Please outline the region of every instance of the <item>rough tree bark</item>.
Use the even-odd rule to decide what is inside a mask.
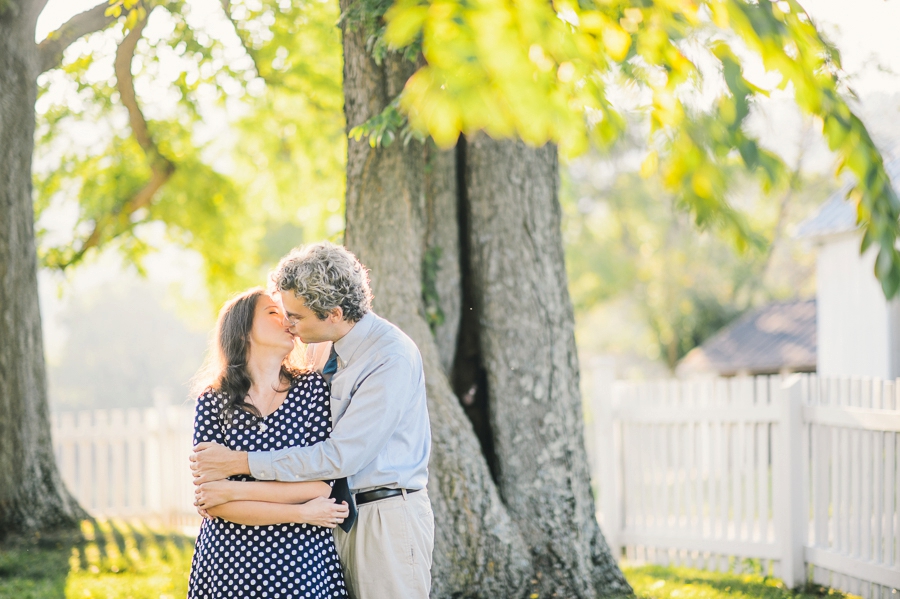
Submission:
[[[558,157],[554,146],[533,149],[517,141],[495,141],[481,134],[464,145],[468,254],[483,370],[487,373],[487,398],[495,471],[503,500],[530,547],[540,596],[593,597],[597,592],[626,594],[631,591],[613,558],[596,521],[584,443],[578,362],[574,334],[574,317],[568,292],[561,233],[561,211],[558,199]]]
[[[583,441],[572,313],[567,293],[560,234],[555,151],[551,149],[531,150],[515,142],[490,142],[485,138],[455,152],[441,152],[415,141],[378,148],[350,140],[348,151],[345,243],[371,270],[376,311],[402,328],[417,342],[424,359],[434,440],[429,483],[437,523],[433,597],[593,597],[629,592],[595,522]],[[416,66],[393,54],[377,65],[366,49],[366,34],[343,20],[345,114],[349,130],[380,113],[398,93]],[[434,318],[436,306],[444,316],[443,323]],[[342,11],[346,14],[351,0],[341,0]]]
[[[34,41],[36,19],[45,3],[22,0],[0,0],[0,141],[0,242],[0,416],[0,534],[46,530],[74,525],[85,514],[65,489],[57,470],[51,444],[40,314],[38,301],[36,250],[34,233],[31,173],[35,121],[34,112],[40,63],[38,48]]]
[[[425,170],[429,151],[419,142],[398,143],[377,151],[364,142],[350,142],[348,151],[347,226],[345,242],[372,271],[377,311],[407,332],[419,346],[427,372],[429,408],[434,430],[429,489],[440,530],[436,536],[433,595],[437,597],[508,597],[520,595],[531,567],[523,540],[509,518],[495,488],[477,442],[442,369],[439,352],[426,318],[422,297],[422,270],[429,207],[439,210],[447,209],[425,201]],[[378,66],[367,53],[365,32],[350,30],[344,22],[345,110],[349,129],[378,114],[399,91],[415,66],[392,55]],[[453,161],[445,157],[440,163],[452,168]],[[432,230],[434,240],[447,233]],[[348,0],[342,0],[342,10],[346,10]]]

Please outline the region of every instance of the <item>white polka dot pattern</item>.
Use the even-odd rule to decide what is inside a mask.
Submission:
[[[288,598],[343,599],[347,597],[343,576],[330,529],[302,524],[284,524],[269,526],[248,526],[215,519],[203,521],[196,545],[190,574],[188,597],[192,599],[230,598],[234,597],[284,599]],[[326,439],[331,431],[329,387],[318,373],[310,373],[296,378],[282,406],[261,421],[241,410],[235,413],[229,426],[223,427],[221,414],[222,394],[207,389],[198,399],[195,418],[194,443],[213,441],[241,451],[262,451],[294,446],[308,446]],[[255,479],[241,475],[230,479],[250,481]]]

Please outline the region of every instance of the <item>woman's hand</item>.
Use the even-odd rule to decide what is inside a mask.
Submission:
[[[198,508],[206,510],[237,499],[232,492],[233,490],[233,485],[242,483],[233,481],[221,480],[199,484],[195,488],[195,500],[194,505]]]
[[[305,523],[317,526],[332,528],[343,522],[345,518],[349,515],[349,508],[345,502],[337,504],[334,498],[317,497],[298,506],[301,516],[297,523]]]

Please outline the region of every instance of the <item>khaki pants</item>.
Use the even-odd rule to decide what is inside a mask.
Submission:
[[[430,593],[432,556],[434,540],[434,517],[427,491],[423,489],[417,492],[376,501],[359,506],[358,520],[348,534],[338,528],[334,528],[334,536],[351,599],[427,599]]]

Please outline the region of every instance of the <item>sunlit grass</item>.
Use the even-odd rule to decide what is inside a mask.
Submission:
[[[179,535],[152,529],[141,523],[98,520],[94,529],[94,542],[86,544],[84,552],[86,567],[73,568],[66,579],[65,594],[66,599],[97,598],[164,599],[186,596],[188,575],[193,547],[192,539]]]
[[[83,521],[80,532],[67,536],[37,539],[0,546],[0,599],[172,599],[185,597],[194,540],[184,535],[152,528],[143,523],[117,520]],[[643,566],[625,568],[626,577],[633,586],[638,599],[821,599],[825,594],[837,599],[845,595],[826,589],[811,589],[799,594],[792,593],[777,579],[751,574],[724,574],[684,568]]]
[[[795,593],[785,587],[779,579],[753,574],[718,573],[692,569],[655,566],[625,567],[624,572],[639,599],[818,599],[826,596],[834,599],[852,597],[830,589],[811,587],[799,593]]]
[[[39,539],[0,546],[0,598],[33,599],[171,599],[185,597],[193,547],[193,539],[180,534],[150,528],[143,523],[114,520],[83,521],[80,534],[54,539]]]

